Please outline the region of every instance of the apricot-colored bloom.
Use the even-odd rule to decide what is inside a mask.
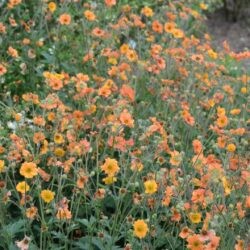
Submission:
[[[111,175],[112,176],[108,176],[102,179],[102,180],[106,185],[110,185],[116,182],[117,180],[117,178]]]
[[[40,195],[44,202],[49,203],[54,199],[55,193],[49,190],[42,190],[40,194]]]
[[[133,62],[137,61],[138,57],[138,56],[135,50],[129,49],[126,54],[127,59],[131,62]]]
[[[4,167],[5,163],[3,160],[0,160],[0,173],[4,171]]]
[[[33,123],[36,125],[41,126],[45,126],[46,122],[44,118],[41,116],[35,116],[33,119]]]
[[[237,115],[241,113],[241,109],[232,109],[230,112],[230,114],[235,115]]]
[[[91,11],[87,10],[85,11],[83,12],[85,13],[83,13],[85,17],[88,21],[94,21],[96,18],[95,14]]]
[[[199,189],[193,190],[191,201],[194,203],[203,203],[205,198],[205,189],[201,188]]]
[[[21,166],[20,170],[20,174],[26,178],[32,178],[38,174],[37,167],[37,165],[33,162],[24,162]]]
[[[231,143],[227,145],[227,151],[230,152],[235,152],[236,148],[235,144]]]
[[[245,249],[244,246],[244,241],[240,239],[238,239],[237,242],[234,247],[234,250],[244,250]]]
[[[44,133],[40,132],[36,132],[35,134],[34,132],[33,141],[36,145],[37,144],[40,143],[45,140],[45,136]]]
[[[163,196],[162,205],[166,206],[170,206],[169,205],[171,201],[171,199],[173,195],[173,188],[171,186],[167,186],[169,187],[166,187],[166,189],[164,193],[165,194],[164,198]]]
[[[69,25],[71,22],[71,16],[69,14],[65,13],[64,13],[60,15],[59,18],[59,23],[62,25]]]
[[[50,174],[46,173],[43,169],[39,168],[38,169],[38,173],[42,179],[46,182],[48,182],[50,180],[51,176]]]
[[[11,57],[15,58],[19,57],[18,51],[12,47],[10,45],[8,48],[8,53]]]
[[[141,13],[147,17],[152,17],[154,14],[153,10],[150,8],[146,6],[143,8],[142,7]]]
[[[58,157],[63,157],[65,154],[65,150],[63,148],[59,147],[57,147],[56,149],[55,147],[54,154]]]
[[[30,190],[30,186],[24,181],[20,182],[16,185],[16,190],[22,194],[24,194],[28,191]]]
[[[54,141],[56,144],[60,144],[64,143],[64,138],[62,134],[58,133],[57,132],[54,136]]]
[[[182,239],[186,239],[192,232],[192,230],[187,227],[183,227],[185,228],[182,228],[181,233],[180,231],[179,235]]]
[[[196,224],[201,222],[201,213],[196,212],[193,212],[189,213],[189,218],[192,223]]]
[[[122,124],[128,127],[133,128],[134,126],[134,120],[131,115],[128,111],[129,110],[124,109],[126,110],[122,110],[124,111],[121,113],[119,118]]]
[[[29,248],[29,244],[31,240],[31,238],[25,235],[24,239],[20,241],[17,241],[15,242],[17,247],[22,250],[28,250]]]
[[[195,154],[200,154],[202,151],[202,143],[197,139],[195,140],[193,140],[192,145],[193,145],[193,149]]]
[[[176,38],[183,38],[184,37],[184,33],[183,30],[175,28],[172,32],[173,36]]]
[[[55,2],[51,2],[48,4],[48,8],[51,13],[54,13],[57,7]]]
[[[190,236],[187,238],[188,246],[187,244],[188,249],[193,250],[203,250],[203,244],[201,240],[200,239],[199,235],[195,234]]]
[[[133,225],[134,231],[134,235],[139,238],[141,239],[145,237],[146,237],[148,231],[149,231],[147,223],[146,224],[144,220],[136,220]]]
[[[35,206],[33,206],[29,208],[28,207],[25,213],[27,218],[32,219],[34,219],[36,217],[38,210]]]
[[[176,24],[172,22],[168,22],[164,24],[164,28],[165,32],[170,33],[172,33],[175,28],[176,28]]]
[[[105,162],[101,167],[102,171],[103,171],[109,176],[113,176],[118,173],[120,169],[118,165],[118,163],[115,159],[107,158],[106,157]]]
[[[83,172],[85,171],[80,171],[79,176],[77,180],[77,183],[76,184],[79,189],[83,189],[88,180],[88,176]]]
[[[135,92],[133,88],[128,85],[124,84],[123,84],[120,90],[120,94],[124,97],[128,98],[129,100],[129,101],[133,102],[135,99]]]
[[[228,122],[228,120],[227,116],[223,115],[221,115],[221,117],[220,115],[216,121],[216,125],[217,124],[219,128],[223,128],[227,126]]]
[[[181,155],[178,151],[174,150],[175,151],[170,152],[171,157],[170,159],[170,163],[174,166],[179,166],[182,160],[182,156]]]
[[[92,30],[92,35],[98,37],[103,37],[105,35],[105,31],[97,27]]]
[[[152,30],[155,32],[159,33],[163,33],[163,26],[158,20],[154,20],[152,24]]]
[[[181,219],[181,214],[177,209],[173,208],[172,210],[171,208],[172,212],[171,221],[179,222]]]
[[[230,183],[224,175],[221,179],[224,189],[224,191],[226,196],[230,194],[232,189],[231,188],[231,184]]]
[[[72,215],[69,209],[67,208],[59,208],[57,213],[56,215],[57,219],[62,220],[66,219],[68,220],[72,218]]]
[[[1,33],[5,34],[6,32],[6,27],[1,21],[0,24],[0,33]]]
[[[143,168],[144,167],[141,161],[137,159],[133,160],[132,159],[131,170],[135,171],[139,171],[140,172]]]
[[[2,64],[0,62],[0,76],[4,75],[7,71],[6,67]]]
[[[103,199],[104,198],[106,193],[105,189],[101,188],[100,188],[95,192],[94,197],[96,199]]]
[[[109,7],[111,7],[115,5],[116,5],[116,0],[105,0],[105,4]]]
[[[145,193],[148,194],[152,194],[156,192],[157,192],[158,186],[155,180],[148,180],[144,182]]]

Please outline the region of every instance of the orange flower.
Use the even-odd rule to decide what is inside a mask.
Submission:
[[[46,182],[48,182],[50,180],[51,176],[50,174],[46,173],[43,169],[39,168],[38,169],[38,173],[42,179]]]
[[[155,32],[159,33],[163,33],[163,26],[158,20],[154,20],[152,24],[152,30]]]
[[[117,178],[113,176],[108,176],[102,179],[102,180],[106,185],[110,185],[117,181]]]
[[[48,4],[48,8],[51,13],[54,13],[57,7],[55,2],[51,2]]]
[[[79,189],[83,189],[84,188],[86,183],[87,183],[88,179],[88,177],[83,171],[79,173],[79,176],[77,180],[77,186]]]
[[[146,224],[144,220],[136,220],[133,225],[134,231],[134,235],[139,238],[141,239],[145,237],[146,237],[147,233],[149,229],[148,230],[148,225]]]
[[[158,186],[155,180],[148,180],[144,182],[145,192],[147,194],[152,194],[156,192],[157,192]]]
[[[46,122],[44,118],[41,116],[37,116],[33,118],[33,123],[36,125],[41,126],[45,126]]]
[[[26,213],[26,217],[30,219],[34,219],[36,217],[38,209],[34,206],[31,207],[27,209],[25,215]]]
[[[150,8],[146,6],[141,10],[141,14],[145,15],[147,17],[152,17],[154,14],[153,10]]]
[[[111,7],[115,5],[116,5],[116,0],[105,0],[105,4],[109,7]]]
[[[96,18],[95,14],[91,11],[87,10],[85,11],[83,12],[85,13],[83,13],[85,17],[88,21],[94,21]]]
[[[71,16],[69,14],[65,13],[64,13],[60,15],[59,18],[59,23],[62,25],[69,25],[71,22]]]
[[[187,244],[188,249],[193,250],[203,250],[203,245],[201,240],[200,239],[199,235],[195,234],[193,235],[188,237],[187,239],[188,245]]]
[[[54,154],[58,157],[63,157],[65,154],[65,150],[63,148],[59,147],[57,147],[56,149],[55,147]]]
[[[134,126],[134,120],[129,112],[125,109],[125,111],[124,109],[122,113],[121,113],[119,118],[122,124],[128,127],[133,128]]]
[[[20,182],[16,185],[16,190],[22,194],[24,194],[28,191],[30,190],[30,186],[24,181]]]
[[[172,33],[175,28],[176,28],[176,24],[172,22],[168,22],[164,24],[164,28],[165,32],[170,33]]]
[[[170,152],[171,157],[170,159],[170,163],[174,166],[179,166],[182,160],[182,156],[181,155],[178,151],[174,150],[175,151]]]
[[[230,114],[235,115],[237,115],[241,113],[241,109],[232,109],[230,112]]]
[[[0,62],[0,76],[4,75],[7,71],[6,67],[2,64]]]
[[[42,190],[40,194],[41,197],[44,202],[49,203],[54,199],[55,193],[49,190]]]
[[[234,249],[237,250],[244,250],[245,249],[244,246],[244,241],[239,239],[237,241],[237,245],[236,243]]]
[[[229,139],[225,136],[221,136],[217,138],[217,146],[220,148],[225,148],[227,139]]]
[[[130,100],[129,101],[133,102],[135,99],[135,92],[133,88],[128,85],[124,84],[123,84],[120,90],[120,94],[124,97],[126,97]]]
[[[132,62],[137,61],[138,57],[138,56],[135,50],[129,49],[126,54],[127,59]]]
[[[204,58],[203,55],[199,54],[193,54],[191,57],[192,60],[199,63],[203,63],[204,62]]]
[[[37,167],[37,165],[35,163],[31,162],[24,162],[21,166],[20,170],[20,174],[26,178],[32,178],[38,174]]]
[[[201,213],[195,212],[196,213],[191,212],[190,214],[189,212],[189,218],[192,223],[197,224],[201,222]]]
[[[185,228],[182,228],[181,233],[180,231],[179,236],[183,239],[187,238],[192,232],[192,230],[187,227],[183,227]]]
[[[227,116],[223,115],[222,115],[218,117],[216,121],[216,123],[219,128],[223,128],[227,126],[228,122],[228,120]]]
[[[37,144],[40,143],[45,140],[45,136],[44,133],[40,132],[36,132],[35,134],[34,132],[33,141],[36,145]]]
[[[56,215],[57,219],[62,220],[66,219],[68,220],[72,218],[72,214],[71,213],[68,209],[69,208],[59,208],[57,213]]]
[[[236,148],[235,144],[231,143],[227,145],[227,151],[230,152],[235,152]]]
[[[175,28],[172,32],[173,36],[176,38],[183,38],[184,37],[184,33],[181,29],[177,29]]]
[[[59,90],[63,88],[63,81],[60,79],[52,78],[48,81],[48,85],[54,90]]]
[[[107,158],[106,157],[105,162],[101,167],[102,171],[103,171],[109,176],[113,176],[118,173],[120,169],[118,165],[118,163],[115,159]]]
[[[128,44],[122,44],[120,47],[120,53],[122,54],[126,54],[129,50],[130,49]]]
[[[6,33],[6,27],[1,21],[0,24],[0,33]]]
[[[8,54],[14,58],[15,58],[19,57],[18,52],[17,50],[10,46],[8,48]]]
[[[54,136],[54,141],[56,144],[60,144],[64,143],[64,138],[62,134],[58,133],[57,132]]]
[[[4,167],[5,163],[4,160],[0,160],[0,173],[4,171]]]
[[[97,27],[92,30],[92,35],[98,37],[103,37],[105,35],[105,31]]]
[[[192,145],[193,145],[193,149],[195,154],[200,154],[202,151],[202,143],[197,139],[195,140],[193,140]]]
[[[172,211],[171,221],[179,222],[181,219],[181,214],[177,209],[173,208]]]
[[[23,250],[28,250],[29,248],[29,244],[31,240],[31,238],[25,235],[26,236],[22,239],[24,240],[19,241],[15,241],[16,246],[20,249]]]

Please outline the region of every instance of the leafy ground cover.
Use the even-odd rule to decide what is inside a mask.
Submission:
[[[127,249],[187,249],[196,250],[231,249],[240,250],[249,249],[250,174],[249,169],[249,89],[250,73],[241,68],[239,61],[250,56],[250,52],[234,53],[225,41],[223,49],[217,50],[212,47],[209,34],[204,33],[203,21],[204,13],[209,10],[211,2],[189,1],[118,1],[114,0],[86,1],[62,1],[58,2],[10,0],[0,2],[1,13],[0,26],[0,111],[0,249]]]

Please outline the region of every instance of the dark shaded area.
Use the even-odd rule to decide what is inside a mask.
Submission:
[[[208,32],[213,37],[212,43],[214,47],[218,50],[223,48],[222,43],[226,40],[234,52],[242,52],[250,49],[250,8],[244,10],[239,19],[235,23],[231,18],[226,19],[224,8],[217,10],[213,13],[207,15],[207,19],[206,24]],[[250,59],[242,61],[247,70],[250,70]]]

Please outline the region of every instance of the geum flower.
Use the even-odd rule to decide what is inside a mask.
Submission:
[[[136,220],[133,225],[134,229],[134,235],[139,238],[141,239],[145,237],[148,231],[148,227],[146,223],[145,224],[144,220]]]
[[[115,159],[107,158],[106,157],[105,162],[101,167],[102,171],[103,171],[109,176],[113,176],[118,173],[120,169],[118,165],[118,163]]]

